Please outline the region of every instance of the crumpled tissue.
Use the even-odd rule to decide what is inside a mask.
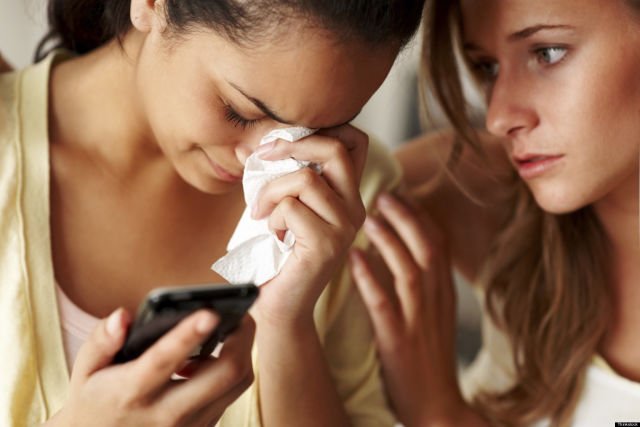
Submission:
[[[268,228],[268,219],[255,220],[251,218],[251,211],[258,195],[264,185],[280,177],[306,167],[318,166],[305,161],[299,161],[292,158],[274,161],[261,160],[255,152],[246,160],[243,178],[244,199],[247,205],[227,246],[228,253],[213,264],[211,268],[229,282],[237,284],[250,283],[261,285],[270,280],[278,274],[292,251],[295,241],[295,237],[291,231],[287,230],[282,241]],[[268,143],[278,139],[294,142],[312,134],[316,130],[300,127],[275,129],[262,138],[260,145]]]

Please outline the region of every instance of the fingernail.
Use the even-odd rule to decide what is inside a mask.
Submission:
[[[120,334],[122,329],[121,327],[122,323],[121,319],[122,315],[122,308],[119,308],[110,315],[107,320],[106,325],[106,329],[108,334],[114,337],[118,337]]]
[[[213,314],[209,312],[206,312],[201,314],[196,324],[196,329],[198,333],[205,334],[211,332],[215,324],[216,319]]]
[[[272,151],[275,146],[276,141],[273,141],[268,143],[261,145],[256,149],[255,153],[260,157],[271,151]]]

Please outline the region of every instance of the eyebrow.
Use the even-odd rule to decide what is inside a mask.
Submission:
[[[294,123],[281,118],[280,116],[275,113],[262,101],[247,94],[239,87],[235,83],[228,82],[231,86],[239,92],[250,101],[267,116],[272,119],[278,122],[285,124],[294,125]]]
[[[574,30],[575,27],[567,25],[549,25],[541,24],[528,27],[513,33],[508,36],[507,40],[511,42],[522,40],[526,39],[541,31],[546,30]],[[472,43],[467,42],[463,45],[464,50],[483,50],[480,47]]]
[[[576,28],[566,25],[547,25],[541,24],[528,27],[522,30],[512,33],[508,38],[509,41],[523,40],[535,34],[540,31],[545,30],[552,30],[556,29],[567,30],[572,30]]]
[[[297,124],[291,121],[283,119],[270,108],[262,101],[256,98],[249,95],[237,85],[231,82],[228,82],[230,86],[231,86],[235,89],[251,102],[267,116],[272,119],[278,122],[289,125],[296,126]],[[344,125],[349,123],[355,119],[360,113],[359,110],[352,118],[339,125],[329,126],[327,127],[336,127]]]

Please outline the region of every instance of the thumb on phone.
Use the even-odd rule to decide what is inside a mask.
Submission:
[[[119,308],[108,317],[106,319],[102,319],[93,331],[89,339],[83,344],[78,353],[73,369],[71,383],[83,382],[95,372],[111,364],[113,357],[122,346],[125,340],[127,328],[130,322],[130,316],[125,309]]]

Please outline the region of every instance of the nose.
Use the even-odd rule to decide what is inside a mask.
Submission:
[[[522,79],[519,79],[516,74],[501,70],[494,83],[489,95],[488,106],[486,117],[486,126],[488,131],[496,136],[507,137],[512,137],[519,133],[533,129],[538,123],[538,117],[532,103],[531,94],[532,86]]]
[[[235,153],[238,160],[244,165],[248,157],[255,151],[259,144],[262,136],[254,132],[247,132],[240,141],[236,144],[235,149]]]

